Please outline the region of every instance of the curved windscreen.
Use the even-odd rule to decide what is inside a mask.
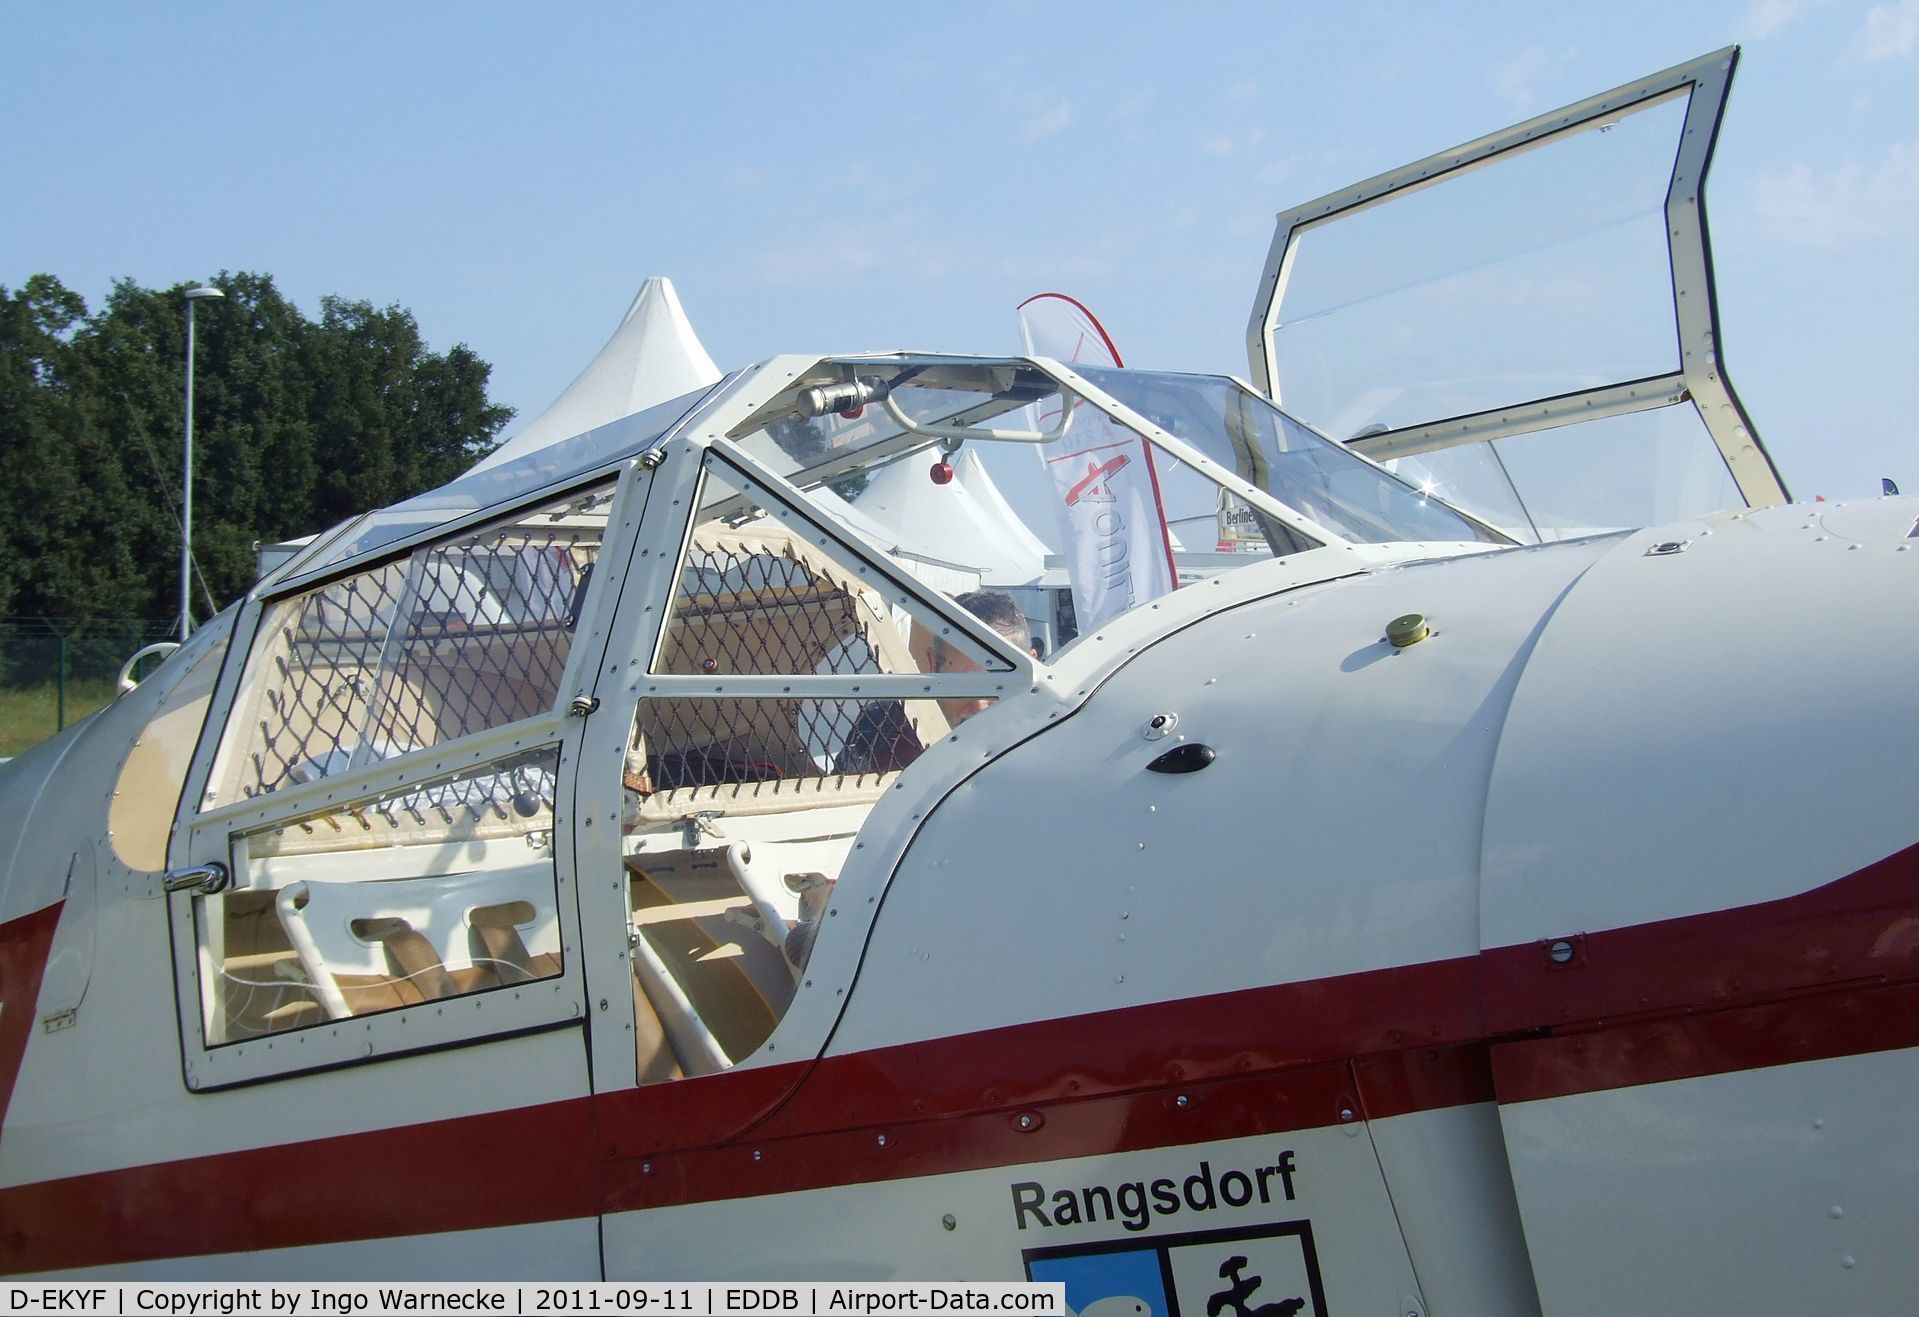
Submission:
[[[1443,503],[1307,428],[1242,386],[1226,378],[1086,367],[1078,373],[1121,403],[1340,538],[1357,543],[1432,541],[1500,543],[1501,537],[1457,513]],[[1162,483],[1181,479],[1181,464],[1164,453],[1158,458]],[[1230,543],[1234,530],[1231,514],[1221,513],[1219,523],[1220,543]]]
[[[1084,385],[1064,380],[1036,360],[897,357],[821,360],[731,428],[729,435],[754,461],[805,490],[822,511],[926,584],[955,598],[979,589],[1015,594],[1034,634],[1052,647],[1192,580],[1261,560],[1343,543],[1508,543],[1504,537],[1285,415],[1229,378],[1079,367]],[[1256,498],[1228,473],[1282,504]],[[1110,394],[1114,405],[1082,394]]]
[[[377,551],[485,508],[506,504],[547,487],[593,471],[648,448],[678,425],[712,390],[701,389],[501,464],[474,471],[442,486],[366,515],[311,555],[292,563],[281,579],[308,575]]]

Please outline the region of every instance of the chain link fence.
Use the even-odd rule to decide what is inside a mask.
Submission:
[[[0,617],[0,758],[13,757],[101,707],[114,697],[118,670],[129,657],[148,644],[177,638],[177,621],[172,619]]]

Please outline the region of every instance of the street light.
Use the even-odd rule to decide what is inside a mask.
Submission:
[[[195,305],[199,300],[224,298],[224,293],[218,288],[203,285],[189,288],[183,293],[187,304],[187,331],[183,460],[182,539],[180,577],[179,637],[183,645],[189,637],[191,629],[190,606],[193,446],[193,403],[195,336]]]

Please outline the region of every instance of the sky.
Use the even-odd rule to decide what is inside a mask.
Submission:
[[[647,275],[670,275],[705,346],[723,369],[781,353],[914,349],[988,353],[1016,351],[1015,304],[1038,291],[1064,290],[1095,309],[1130,365],[1246,374],[1245,329],[1277,210],[1734,42],[1744,47],[1708,188],[1726,369],[1796,497],[1876,495],[1881,475],[1919,493],[1919,441],[1899,399],[1919,362],[1919,0],[1616,0],[1608,4],[1144,3],[735,5],[555,3],[110,4],[11,0],[0,8],[0,286],[50,272],[97,306],[117,277],[159,287],[240,269],[267,273],[312,316],[327,293],[410,308],[435,351],[463,342],[493,365],[491,395],[531,421],[593,357]]]

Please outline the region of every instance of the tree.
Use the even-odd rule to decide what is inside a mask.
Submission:
[[[0,285],[0,532],[7,550],[0,557],[0,616],[14,612],[35,566],[16,530],[33,512],[33,498],[50,463],[62,473],[70,469],[60,439],[72,426],[73,407],[68,387],[70,360],[69,338],[74,325],[86,315],[84,301],[49,275],[34,275],[21,290],[11,291]]]
[[[339,456],[351,451],[353,460],[332,465],[324,484],[323,520],[334,520],[452,480],[493,447],[500,429],[512,415],[511,409],[488,403],[485,389],[491,368],[461,344],[442,357],[426,351],[413,315],[398,306],[377,311],[369,302],[324,298],[322,319],[313,340],[313,371],[317,384],[315,414],[321,450]]]
[[[490,367],[462,344],[441,355],[427,350],[410,311],[329,297],[316,324],[279,293],[270,276],[243,272],[218,276],[226,300],[202,302],[196,310],[194,551],[212,595],[222,605],[247,589],[254,577],[254,544],[307,534],[452,479],[492,447],[511,413],[485,396]],[[35,274],[18,291],[0,290],[0,615],[168,617],[176,613],[186,285],[154,290],[120,280],[96,314],[52,276]]]
[[[123,614],[139,609],[142,596],[136,534],[140,517],[118,455],[95,424],[88,390],[90,378],[80,346],[84,301],[49,276],[34,276],[5,306],[4,384],[0,384],[0,508],[8,549],[0,608],[10,614],[54,617]]]

